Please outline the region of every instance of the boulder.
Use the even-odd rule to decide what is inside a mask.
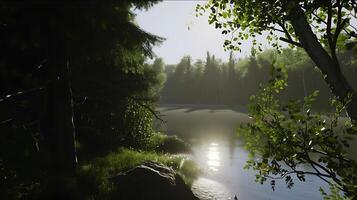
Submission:
[[[199,200],[194,195],[189,187],[185,183],[181,177],[171,168],[161,164],[149,161],[147,161],[136,167],[128,171],[118,174],[111,178],[111,180],[114,184],[116,188],[115,199],[122,200]]]

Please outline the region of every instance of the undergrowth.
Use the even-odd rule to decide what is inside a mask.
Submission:
[[[187,156],[158,153],[153,151],[140,151],[122,148],[117,151],[110,153],[103,157],[97,158],[90,162],[81,165],[78,174],[78,198],[85,199],[110,199],[112,193],[115,192],[115,188],[109,179],[117,173],[128,170],[145,161],[149,160],[164,164],[172,168],[183,178],[186,183],[190,186],[199,173],[199,170],[195,163],[191,160],[187,159]]]

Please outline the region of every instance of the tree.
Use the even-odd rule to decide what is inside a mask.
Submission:
[[[235,93],[239,92],[241,91],[235,91],[236,87],[235,87],[237,83],[235,83],[238,75],[236,74],[235,65],[236,64],[235,61],[233,54],[233,53],[231,50],[229,57],[228,64],[227,62],[228,70],[225,82],[226,80],[226,84],[225,88],[227,91],[226,96],[231,95],[229,102],[230,105],[234,105],[235,101],[234,99]]]
[[[158,83],[157,84],[156,83],[157,87],[153,89],[155,90],[153,91],[156,95],[162,88],[164,83],[165,83],[166,79],[166,74],[164,73],[165,67],[165,66],[164,62],[162,58],[156,58],[151,66],[152,70],[157,74],[157,79]]]
[[[318,0],[295,0],[291,1],[285,0],[268,1],[266,0],[260,1],[242,0],[244,1],[212,0],[203,6],[197,5],[197,11],[204,11],[209,10],[210,14],[209,19],[209,23],[215,25],[215,28],[223,29],[222,34],[232,34],[232,40],[226,40],[224,44],[226,49],[235,50],[240,50],[241,40],[260,35],[265,31],[269,33],[267,37],[268,41],[273,41],[272,45],[279,49],[280,47],[277,42],[277,38],[294,46],[303,48],[314,62],[321,72],[332,93],[342,100],[352,93],[352,99],[347,109],[348,114],[353,120],[357,120],[357,97],[356,93],[344,76],[340,68],[340,63],[337,55],[338,51],[338,44],[354,44],[356,39],[356,28],[352,25],[351,21],[356,20],[357,4],[354,0],[330,0],[326,1]],[[254,38],[252,43],[260,48],[260,46]],[[279,37],[277,33],[283,33],[285,37]]]
[[[162,39],[141,30],[133,23],[134,15],[130,10],[134,5],[138,8],[147,8],[157,1],[143,1],[130,0],[106,3],[100,1],[78,2],[58,1],[32,1],[4,2],[0,3],[1,17],[1,30],[0,41],[5,53],[1,55],[1,76],[6,87],[2,88],[1,95],[6,97],[1,99],[2,110],[6,111],[4,115],[6,124],[1,123],[1,128],[11,134],[15,128],[24,132],[13,132],[17,134],[31,132],[37,133],[33,138],[37,152],[47,152],[48,156],[44,166],[40,166],[48,180],[41,180],[43,184],[48,183],[51,199],[64,199],[68,197],[67,185],[75,176],[77,168],[75,128],[73,122],[78,122],[76,130],[80,129],[82,125],[91,125],[92,129],[104,131],[105,128],[111,128],[117,132],[121,131],[130,134],[147,122],[140,118],[142,107],[143,100],[128,97],[146,96],[152,80],[144,76],[154,74],[144,69],[145,56],[151,56],[151,47]],[[1,160],[1,173],[9,171],[16,177],[20,174],[16,167],[12,168],[11,162],[17,159],[4,156]],[[92,106],[85,111],[74,106],[74,99],[80,99],[84,102],[87,98]],[[20,121],[21,113],[13,114],[13,107],[22,107],[26,112],[25,121]],[[106,98],[115,96],[117,101],[115,106]],[[136,119],[135,123],[131,120],[123,117],[125,114]],[[105,123],[92,121],[106,121],[108,126],[99,127]],[[122,119],[127,122],[119,123],[114,119]],[[28,149],[24,148],[23,154],[28,154]],[[140,112],[133,117],[133,110]],[[29,110],[34,111],[32,115],[27,114]],[[89,111],[98,110],[97,115]],[[117,129],[117,124],[121,125],[122,130]],[[73,109],[80,112],[73,114]],[[16,127],[27,127],[22,130]],[[33,126],[28,127],[29,121]],[[14,77],[12,72],[17,72]],[[8,122],[8,117],[13,120]],[[27,143],[33,143],[30,139]]]
[[[259,171],[257,178],[259,182],[264,183],[268,178],[273,179],[284,179],[290,188],[293,183],[291,175],[295,173],[300,181],[304,181],[307,174],[314,175],[329,183],[334,187],[344,192],[347,197],[354,199],[357,193],[356,189],[357,179],[355,175],[357,170],[356,161],[347,157],[347,152],[350,140],[356,135],[357,105],[357,97],[351,83],[345,77],[341,68],[341,54],[343,54],[344,46],[349,47],[354,46],[356,41],[356,29],[351,22],[356,20],[357,5],[354,0],[333,0],[329,1],[313,0],[292,0],[260,1],[244,0],[240,1],[212,0],[205,5],[197,7],[197,11],[210,11],[209,23],[222,30],[222,34],[232,34],[232,39],[225,41],[224,45],[227,50],[240,50],[241,41],[253,37],[253,44],[261,51],[261,44],[257,44],[256,35],[267,33],[266,38],[278,51],[282,51],[277,39],[288,43],[294,47],[302,47],[321,72],[330,90],[338,99],[332,100],[336,109],[332,116],[323,116],[311,113],[312,103],[317,96],[315,92],[305,97],[303,102],[293,101],[283,107],[277,96],[286,86],[286,78],[281,72],[286,70],[279,66],[275,75],[267,87],[262,89],[259,94],[251,98],[250,111],[252,122],[240,132],[244,135],[249,150],[261,158],[248,161],[248,166]],[[344,129],[339,124],[339,118],[345,108],[351,121],[347,120]],[[311,171],[298,168],[303,164],[311,165]],[[275,186],[275,180],[271,180],[271,185]]]
[[[214,55],[210,55],[209,51],[207,53],[205,67],[203,73],[202,81],[206,86],[206,88],[204,88],[204,98],[211,104],[219,104],[219,98],[221,97],[220,92],[221,94],[220,87],[221,82],[220,79],[220,68],[219,64]]]
[[[266,87],[262,88],[258,94],[251,97],[251,101],[249,105],[249,115],[252,120],[246,127],[242,127],[237,133],[245,139],[246,146],[253,155],[257,155],[260,158],[253,158],[248,161],[246,167],[260,171],[256,176],[256,181],[262,183],[270,179],[273,190],[277,179],[284,180],[289,188],[293,186],[294,178],[304,182],[307,175],[314,175],[331,185],[333,193],[334,187],[343,192],[346,197],[355,199],[357,194],[357,162],[350,157],[348,150],[351,138],[357,136],[357,126],[350,120],[344,120],[343,126],[341,123],[341,113],[345,110],[349,100],[347,100],[342,103],[336,99],[332,101],[335,111],[327,117],[320,114],[315,114],[311,112],[312,106],[318,93],[317,91],[305,97],[303,102],[299,101],[291,101],[285,104],[281,103],[277,98],[287,85],[286,82],[286,68],[275,67],[273,73],[273,78]],[[310,166],[311,168],[304,168],[304,166]]]
[[[198,103],[209,104],[216,103],[228,105],[247,105],[250,96],[258,92],[261,85],[269,81],[268,73],[269,75],[271,63],[275,61],[277,65],[285,65],[288,71],[287,90],[278,98],[286,103],[291,99],[302,99],[316,90],[319,90],[319,95],[316,100],[314,106],[314,110],[330,111],[330,106],[326,99],[332,98],[331,93],[323,78],[320,74],[319,70],[315,68],[313,63],[306,53],[303,49],[299,49],[283,48],[279,54],[273,49],[269,49],[258,53],[254,53],[248,57],[235,60],[232,53],[227,63],[217,62],[217,66],[211,64],[213,56],[205,57],[210,64],[210,70],[207,69],[208,65],[201,60],[196,61],[192,66],[184,64],[181,61],[179,65],[166,65],[165,70],[167,79],[164,88],[161,93],[164,97],[161,102],[170,103],[186,103],[193,104]],[[341,64],[341,69],[345,72],[346,76],[353,86],[357,86],[354,77],[356,75],[355,64],[356,56],[349,51],[344,50],[339,53]],[[219,97],[218,101],[214,100]]]

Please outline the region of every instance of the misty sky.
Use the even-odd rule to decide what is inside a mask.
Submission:
[[[209,25],[207,21],[208,16],[195,17],[195,6],[199,3],[205,3],[201,1],[163,1],[147,11],[139,12],[136,19],[141,28],[149,32],[165,38],[167,39],[161,46],[153,48],[157,56],[162,57],[167,64],[177,64],[184,55],[191,55],[194,60],[199,59],[205,59],[207,50],[213,54],[218,58],[222,58],[225,62],[228,58],[229,52],[225,52],[223,49],[223,44],[225,37],[219,30],[215,30],[213,26]],[[243,49],[242,53],[235,52],[236,59],[250,54],[251,45],[247,42],[243,42]]]
[[[147,11],[135,11],[137,14],[136,20],[140,27],[149,32],[167,39],[161,46],[154,48],[154,51],[157,56],[163,58],[166,64],[177,64],[184,55],[190,55],[194,60],[199,59],[205,59],[207,50],[217,57],[227,61],[229,56],[229,52],[225,52],[222,45],[227,36],[222,35],[220,30],[213,29],[215,27],[207,23],[208,16],[195,17],[195,8],[197,4],[204,4],[206,1],[182,0],[165,0],[157,4],[152,8]],[[244,57],[249,55],[251,50],[251,41],[242,41],[242,53],[236,52],[234,54],[236,58]],[[263,49],[272,48],[267,43],[264,37],[257,38],[257,40],[263,44]],[[352,25],[357,26],[357,20],[352,20]],[[281,42],[282,46],[286,47],[287,43]]]

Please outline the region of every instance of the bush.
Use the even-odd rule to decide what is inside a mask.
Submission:
[[[175,136],[170,136],[160,133],[154,133],[150,139],[149,140],[148,150],[153,150],[157,152],[168,153],[173,153],[171,154],[180,153],[187,153],[191,152],[190,145],[181,139],[174,135]]]

